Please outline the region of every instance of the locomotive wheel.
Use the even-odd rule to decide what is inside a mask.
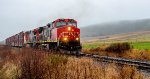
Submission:
[[[76,51],[76,56],[80,56],[80,51]]]
[[[53,43],[49,44],[49,50],[52,50],[56,52],[58,51],[58,48],[56,43]]]
[[[75,50],[77,51],[70,51],[70,54],[73,55],[80,56],[81,52],[80,50]]]

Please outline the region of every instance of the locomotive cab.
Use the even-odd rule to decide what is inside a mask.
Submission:
[[[62,49],[69,50],[69,51],[80,50],[81,49],[80,40],[80,30],[81,29],[77,28],[77,22],[75,20],[71,19],[59,19],[55,21],[53,25],[55,25],[55,30],[56,28],[55,33],[57,32],[56,38],[57,36],[56,40],[57,38],[57,46]]]

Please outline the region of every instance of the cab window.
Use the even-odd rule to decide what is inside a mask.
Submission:
[[[74,22],[68,22],[67,26],[68,25],[69,25],[77,27],[77,24]]]
[[[57,22],[56,25],[57,28],[63,26],[67,25],[67,23],[65,22]]]
[[[56,28],[58,28],[64,26],[69,25],[77,27],[77,24],[74,22],[57,22],[56,24]]]

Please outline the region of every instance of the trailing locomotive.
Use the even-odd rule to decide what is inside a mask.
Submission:
[[[33,47],[49,49],[61,49],[69,51],[80,51],[82,47],[81,48],[80,39],[80,30],[77,26],[77,21],[76,21],[72,19],[58,19],[54,21],[50,23],[49,23],[45,26],[39,27],[35,29],[29,31],[21,32],[20,33],[10,37],[6,39],[6,45],[18,47]]]

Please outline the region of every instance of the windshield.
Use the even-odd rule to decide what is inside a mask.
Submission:
[[[56,27],[60,27],[66,25],[66,22],[57,22],[56,25]]]
[[[68,22],[68,25],[71,25],[76,27],[76,23],[72,22]]]
[[[56,27],[59,27],[67,25],[75,26],[76,27],[77,26],[76,23],[72,22],[57,22],[56,25]]]

